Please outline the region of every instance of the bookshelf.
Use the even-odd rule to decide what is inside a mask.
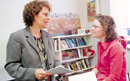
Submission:
[[[54,41],[55,50],[56,58],[59,62],[60,61],[63,66],[69,69],[73,70],[77,72],[82,72],[80,71],[88,70],[92,69],[95,65],[94,58],[95,55],[93,51],[93,40],[91,36],[91,33],[87,34],[76,34],[72,35],[58,36],[53,37]]]

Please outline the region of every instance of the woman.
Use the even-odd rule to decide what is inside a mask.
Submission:
[[[50,4],[46,1],[41,1],[35,0],[37,1],[33,1],[25,5],[23,13],[23,19],[26,26],[26,28],[22,29],[11,34],[7,45],[7,56],[5,68],[10,75],[15,78],[16,81],[36,81],[40,80],[45,81],[55,81],[54,75],[51,73],[45,71],[49,69],[52,68],[53,68],[57,65],[59,64],[59,63],[55,61],[55,55],[53,41],[52,37],[48,33],[41,29],[43,29],[47,27],[47,24],[50,18],[49,19],[49,14],[51,10]]]
[[[125,52],[126,54],[125,50],[118,41],[117,38],[118,38],[115,29],[116,26],[114,21],[112,17],[106,15],[102,15],[100,14],[98,15],[97,15],[94,21],[94,22],[93,26],[91,30],[92,30],[92,37],[95,38],[99,39],[99,41],[97,45],[97,54],[98,58],[97,60],[97,64],[93,70],[95,73],[97,77],[97,80],[100,81],[126,81],[126,63]]]

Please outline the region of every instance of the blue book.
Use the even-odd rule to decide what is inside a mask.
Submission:
[[[82,46],[81,42],[79,38],[78,39],[77,37],[79,46]]]
[[[75,50],[78,57],[79,58],[78,52],[79,51]]]
[[[68,38],[65,39],[65,40],[69,48],[72,48],[69,42]]]
[[[71,38],[71,40],[75,47],[77,47],[77,46],[76,42],[74,38]]]
[[[71,47],[75,47],[75,46],[71,39],[68,39],[71,46]]]
[[[81,42],[82,45],[84,45],[84,43],[82,39],[80,38],[79,38]]]

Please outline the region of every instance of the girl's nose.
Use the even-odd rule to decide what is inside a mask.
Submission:
[[[94,27],[92,27],[91,29],[93,32],[94,28]]]

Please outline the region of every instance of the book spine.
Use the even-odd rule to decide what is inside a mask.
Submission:
[[[87,39],[84,37],[83,38],[85,42],[87,46],[88,44]]]

